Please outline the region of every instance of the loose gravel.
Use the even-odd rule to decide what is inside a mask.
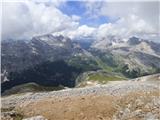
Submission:
[[[130,92],[141,91],[147,92],[148,91],[156,90],[160,90],[159,82],[149,83],[151,82],[143,81],[144,82],[138,81],[123,81],[120,83],[118,82],[117,84],[115,81],[115,83],[104,85],[98,85],[93,87],[79,88],[68,89],[57,91],[48,92],[36,93],[29,93],[17,95],[5,96],[1,98],[2,108],[7,108],[14,107],[18,104],[24,103],[24,102],[28,101],[30,102],[46,98],[51,98],[49,97],[58,98],[82,96],[93,94],[98,95],[105,94],[109,94],[115,96],[122,96]]]

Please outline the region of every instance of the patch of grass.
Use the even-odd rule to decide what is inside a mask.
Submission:
[[[55,91],[64,89],[64,87],[62,86],[53,87],[49,86],[50,87],[46,86],[39,85],[35,83],[24,83],[26,84],[18,85],[10,89],[5,91],[2,95],[4,96],[13,94],[17,95],[21,95],[27,92],[42,92],[51,91]]]
[[[100,68],[107,72],[112,72],[113,70],[113,68],[105,64],[102,60],[97,57],[96,60],[97,63]]]
[[[106,75],[98,73],[97,74],[93,74],[89,75],[89,76],[88,80],[99,81],[97,82],[103,83],[107,83],[109,81],[115,81],[119,80],[123,80],[125,79],[119,76],[114,76]]]
[[[97,62],[93,59],[91,58],[89,58],[85,56],[77,56],[70,58],[70,60],[68,61],[68,65],[69,64],[72,66],[76,66],[74,67],[79,68],[83,71],[87,71],[99,69]]]
[[[55,91],[60,90],[65,88],[62,86],[52,87],[54,86],[50,87],[52,86],[45,86],[39,85],[35,83],[26,83],[28,84],[24,84],[22,87],[27,89],[31,89],[35,91],[36,92],[37,92],[41,91],[39,92],[44,91]]]

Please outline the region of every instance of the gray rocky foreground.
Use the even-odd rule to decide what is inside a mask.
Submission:
[[[115,96],[121,96],[126,94],[130,92],[141,91],[147,92],[155,90],[160,90],[159,82],[153,82],[153,83],[146,81],[120,81],[122,82],[117,82],[104,85],[97,85],[93,87],[78,88],[68,89],[58,91],[35,93],[27,93],[18,95],[14,95],[2,97],[1,101],[2,103],[2,108],[7,108],[14,107],[18,104],[19,104],[23,103],[27,101],[31,102],[33,101],[42,99],[50,97],[56,98],[67,97],[73,96],[73,97],[93,94],[98,95],[109,94]]]

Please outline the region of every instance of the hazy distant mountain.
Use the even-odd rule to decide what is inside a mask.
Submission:
[[[137,72],[140,74],[138,75],[148,74],[152,73],[157,72],[160,70],[160,47],[159,49],[160,44],[145,40],[136,37],[132,37],[127,40],[122,40],[113,36],[102,40],[98,40],[93,43],[92,45],[92,49],[95,49],[99,51],[102,55],[104,60],[103,60],[105,63],[105,59],[104,56],[109,56],[115,61],[117,65],[126,69],[126,74],[130,74],[127,72],[132,71]]]

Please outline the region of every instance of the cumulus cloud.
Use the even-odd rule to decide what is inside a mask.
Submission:
[[[73,15],[71,16],[73,21],[79,21],[81,18],[82,17],[75,15]]]
[[[71,17],[64,14],[57,8],[57,2],[56,5],[53,3],[49,5],[47,5],[43,3],[38,3],[30,1],[25,1],[27,2],[5,2],[1,5],[3,5],[2,12],[2,39],[7,39],[11,38],[22,39],[34,36],[34,35],[38,35],[43,34],[55,32],[67,29],[72,29],[78,26],[80,24],[76,21],[78,20],[78,16],[75,16]]]
[[[75,39],[75,38],[92,37],[96,37],[96,39],[100,39],[107,36],[113,35],[118,36],[122,38],[127,38],[131,36],[137,36],[152,40],[158,40],[160,23],[159,25],[159,1],[147,2],[107,2],[102,0],[98,1],[89,0],[85,0],[82,2],[86,8],[86,12],[84,16],[80,16],[72,14],[70,16],[63,13],[59,8],[60,5],[65,4],[66,0],[46,0],[44,3],[44,0],[23,0],[26,2],[20,2],[20,0],[13,0],[18,2],[11,2],[11,0],[7,0],[1,5],[3,6],[2,11],[2,39],[16,38],[17,39],[27,39],[32,37],[36,35],[40,35],[48,33],[61,34],[69,37]],[[106,23],[101,24],[96,27],[87,26],[87,22],[86,25],[80,25],[80,21],[83,17],[87,17],[93,19],[99,18],[101,16],[105,16],[111,22],[106,21]]]
[[[92,38],[96,37],[95,34],[97,32],[97,28],[86,26],[88,25],[82,25],[74,29],[70,29],[69,31],[69,29],[62,31],[53,33],[53,35],[63,35],[72,39],[79,39],[88,38]]]
[[[90,1],[86,1],[84,2],[86,9],[86,14],[85,12],[86,16],[87,16],[92,19],[93,18],[98,18],[99,16],[99,12],[102,6],[103,6],[103,2],[101,1],[102,2],[94,1],[88,0]]]
[[[83,26],[79,26],[76,30],[72,31],[69,31],[67,35],[71,38],[77,38],[90,37],[94,35],[92,34],[94,34],[96,29],[92,27],[88,27],[87,25],[81,25]]]
[[[107,2],[101,1],[101,3],[97,4],[97,2],[90,1],[86,3],[86,7],[88,10],[87,14],[91,15],[92,17],[92,14],[96,14],[98,16],[106,16],[111,20],[109,21],[114,21],[114,22],[103,24],[98,27],[97,34],[98,37],[103,37],[107,35],[114,35],[123,37],[127,37],[135,35],[144,36],[145,36],[146,39],[152,39],[151,35],[152,36],[158,36],[154,38],[158,38],[159,27],[159,3],[158,1],[148,2],[126,2]],[[146,37],[147,35],[148,37],[148,38]],[[96,10],[94,9],[97,8]]]
[[[97,31],[97,36],[98,38],[102,38],[106,36],[119,36],[121,38],[126,38],[136,35],[146,35],[144,34],[148,35],[153,34],[155,32],[156,32],[154,28],[148,24],[142,19],[137,16],[133,15],[131,15],[125,18],[121,18],[117,21],[114,23],[108,23],[100,25]]]
[[[105,2],[105,5],[104,3],[100,10],[100,14],[103,15],[109,16],[112,17],[118,17],[122,18],[121,17],[125,18],[132,15],[138,16],[141,20],[142,19],[152,26],[156,29],[158,29],[158,24],[159,24],[158,22],[159,18],[158,20],[159,14],[159,2],[157,1],[150,2],[152,1],[148,2],[113,2],[109,3]]]

